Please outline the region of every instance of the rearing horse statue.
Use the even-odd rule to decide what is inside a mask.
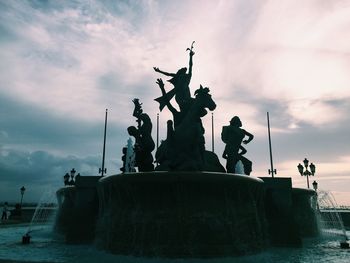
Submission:
[[[195,171],[199,171],[203,170],[205,160],[204,156],[205,152],[205,147],[204,130],[201,119],[203,117],[208,113],[206,109],[213,111],[216,107],[216,105],[209,93],[209,88],[205,88],[201,87],[195,91],[195,98],[192,98],[188,103],[185,115],[183,117],[178,125],[173,128],[172,123],[168,125],[168,137],[166,141],[162,143],[156,155],[157,161],[162,160],[160,163],[161,169],[172,170]]]

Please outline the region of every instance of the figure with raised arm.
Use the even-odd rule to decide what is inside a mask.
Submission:
[[[166,105],[167,101],[170,101],[175,95],[175,99],[180,108],[180,111],[186,111],[188,108],[188,103],[191,98],[191,95],[189,86],[191,79],[192,75],[193,57],[194,53],[193,48],[194,40],[190,48],[188,48],[189,52],[189,64],[188,73],[186,67],[180,69],[175,73],[169,73],[161,70],[157,67],[153,67],[155,71],[172,78],[168,81],[174,85],[174,88],[161,97],[154,99],[160,103],[159,107],[161,111]]]
[[[241,145],[242,143],[246,144],[250,142],[254,137],[252,134],[241,128],[242,124],[238,116],[234,116],[231,120],[229,126],[223,126],[221,135],[222,141],[226,144],[225,149],[223,154],[223,158],[227,159],[226,169],[228,173],[235,173],[235,167],[238,161],[241,160],[243,164],[244,168],[245,174],[249,175],[251,171],[251,167],[252,165],[251,161],[244,157],[243,155],[247,152],[245,148]],[[249,137],[245,140],[244,139],[245,137]]]
[[[147,114],[143,112],[141,105],[142,105],[136,97],[133,101],[135,107],[134,109],[133,116],[137,118],[136,122],[138,123],[137,129],[135,126],[131,126],[127,129],[130,136],[133,136],[135,139],[134,152],[135,150],[135,166],[138,167],[139,172],[145,172],[154,170],[152,151],[154,150],[155,144],[151,135],[152,129],[152,124],[151,120]]]

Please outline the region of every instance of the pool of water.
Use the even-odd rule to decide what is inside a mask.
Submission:
[[[342,239],[336,234],[321,238],[306,239],[302,248],[271,248],[259,254],[247,256],[211,259],[173,259],[151,258],[141,258],[129,256],[120,256],[111,254],[97,249],[92,245],[70,245],[64,244],[63,240],[52,232],[52,226],[48,225],[44,226],[37,226],[31,234],[32,238],[31,243],[25,246],[21,242],[22,235],[27,231],[28,227],[24,225],[13,225],[11,226],[0,226],[0,262],[5,262],[1,260],[29,261],[36,262],[82,262],[86,263],[93,262],[98,262],[129,263],[134,262],[151,263],[155,262],[176,263],[181,262],[196,263],[212,263],[216,262],[221,263],[250,263],[263,262],[285,263],[289,262],[298,263],[308,263],[313,262],[321,263],[325,262],[346,263],[350,263],[350,249],[340,249],[339,242]],[[346,231],[349,237],[350,231]]]

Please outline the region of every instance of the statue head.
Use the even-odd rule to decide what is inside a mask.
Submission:
[[[176,75],[180,76],[181,75],[185,75],[187,71],[187,69],[188,68],[184,67],[180,69],[179,69],[176,74]]]
[[[216,106],[215,102],[213,101],[211,96],[209,93],[210,91],[208,87],[203,88],[202,84],[201,86],[200,84],[200,88],[195,91],[195,93],[196,99],[201,100],[203,105],[203,108],[207,108],[211,111],[215,110]],[[206,115],[206,110],[205,112],[203,111],[201,115],[203,116]]]
[[[231,119],[230,124],[231,126],[242,127],[242,124],[240,118],[237,116],[235,116]]]
[[[127,128],[128,133],[129,135],[134,137],[138,136],[139,132],[137,128],[135,126],[131,126]]]

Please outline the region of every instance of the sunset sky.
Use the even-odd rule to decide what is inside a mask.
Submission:
[[[145,0],[133,1],[12,1],[0,0],[0,201],[20,201],[20,187],[27,187],[24,201],[37,201],[44,190],[57,188],[63,185],[63,175],[73,167],[83,175],[97,175],[101,163],[105,108],[109,109],[106,156],[107,175],[117,174],[121,165],[121,150],[128,140],[127,127],[135,124],[132,99],[139,98],[154,124],[153,134],[156,139],[155,127],[158,105],[153,99],[161,95],[155,81],[161,75],[153,71],[154,65],[165,71],[175,72],[182,67],[188,66],[188,47],[195,41],[193,74],[190,86],[192,93],[201,85],[208,86],[217,107],[214,112],[215,126],[215,152],[221,157],[224,145],[220,138],[221,129],[235,115],[240,116],[244,129],[255,135],[254,140],[246,146],[248,158],[254,162],[252,176],[268,176],[267,171],[270,167],[266,117],[266,111],[270,113],[274,164],[279,177],[292,177],[294,187],[306,187],[306,178],[300,176],[296,166],[306,157],[316,165],[316,175],[310,181],[317,180],[320,189],[332,191],[339,205],[350,205],[350,1],[332,0],[282,1],[278,0],[158,1]],[[204,118],[207,148],[211,150],[211,114]],[[165,139],[166,120],[171,117],[166,109],[160,115],[160,138]],[[171,84],[166,82],[166,89],[171,89]]]

